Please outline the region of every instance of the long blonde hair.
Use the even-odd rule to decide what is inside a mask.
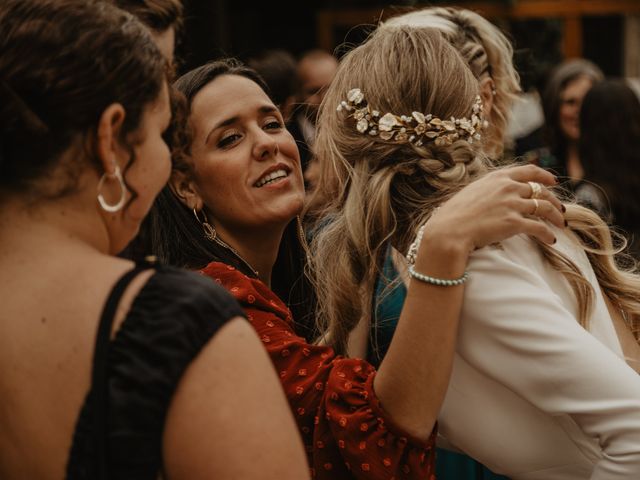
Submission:
[[[439,31],[458,51],[466,61],[475,77],[480,81],[488,77],[493,80],[495,87],[492,110],[487,118],[490,126],[484,132],[485,142],[484,150],[493,160],[502,156],[504,145],[504,137],[513,101],[521,90],[518,75],[512,62],[513,50],[510,42],[498,27],[473,11],[454,7],[427,7],[394,17],[381,24],[378,28],[394,28],[402,25],[419,28],[431,28]]]
[[[400,251],[406,251],[419,226],[427,220],[435,208],[467,184],[495,168],[482,153],[483,144],[459,140],[448,146],[437,146],[432,142],[419,146],[407,142],[385,141],[378,136],[364,135],[357,130],[355,121],[335,109],[351,89],[360,88],[370,106],[380,111],[403,115],[418,111],[444,119],[469,117],[477,94],[478,82],[459,53],[438,33],[429,28],[402,27],[378,30],[363,44],[345,55],[321,106],[315,147],[322,169],[321,194],[330,199],[311,243],[311,276],[317,289],[319,329],[339,353],[345,352],[348,335],[361,318],[369,318],[376,280],[381,271],[388,245],[392,245]],[[583,207],[569,206],[567,217],[583,242],[605,294],[627,313],[626,319],[636,332],[640,315],[639,278],[631,273],[620,270],[613,259],[610,232],[605,224]],[[585,325],[593,295],[592,288],[573,263],[550,247],[540,245],[549,262],[568,279],[581,305],[580,322]]]

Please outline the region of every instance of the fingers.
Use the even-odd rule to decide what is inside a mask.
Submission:
[[[556,238],[552,230],[546,223],[530,218],[523,218],[520,226],[522,233],[532,236],[547,244],[551,245],[556,242]]]
[[[551,203],[559,212],[564,213],[566,209],[556,195],[544,185],[552,186],[557,184],[557,179],[553,174],[534,165],[523,165],[525,166],[510,167],[502,170],[509,178],[517,183],[520,196],[527,199],[535,198],[544,200]],[[564,219],[559,226],[564,226]],[[535,184],[539,184],[539,188],[536,188]]]
[[[532,165],[495,170],[464,188],[441,206],[440,220],[448,229],[461,232],[456,236],[466,241],[477,248],[519,234],[531,235],[543,242],[551,244],[555,243],[554,227],[565,229],[564,208],[558,198],[544,185],[552,185],[556,183],[554,176],[548,172]],[[537,182],[534,186],[526,182]],[[535,199],[531,198],[532,192],[536,195]]]
[[[504,170],[511,179],[520,182],[524,182],[525,186],[529,186],[525,183],[530,181],[539,183],[550,186],[558,184],[557,179],[553,174],[548,171],[534,165],[524,165],[522,166],[509,167]],[[529,197],[531,192],[529,187]]]
[[[547,221],[559,228],[563,228],[566,226],[564,217],[558,207],[549,200],[540,198],[536,199],[522,199],[519,203],[519,210],[523,216],[538,218],[544,221]]]
[[[527,199],[537,198],[539,200],[544,200],[551,203],[558,211],[564,213],[565,209],[560,201],[554,193],[544,186],[540,186],[540,190],[537,196],[534,197],[532,194],[532,187],[528,182],[522,183],[519,182],[518,191],[521,197]]]
[[[538,199],[545,200],[549,202],[554,206],[557,211],[564,213],[565,209],[561,202],[555,194],[550,190],[543,186],[541,193],[538,197]]]
[[[536,198],[532,198],[533,203],[534,205],[534,209],[532,213],[529,215],[533,216],[536,216],[538,212],[539,208],[539,203],[537,199]]]

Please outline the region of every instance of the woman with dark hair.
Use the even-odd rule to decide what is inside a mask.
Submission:
[[[577,201],[594,209],[605,219],[617,226],[630,235],[631,253],[640,260],[640,198],[638,194],[640,183],[640,102],[635,92],[622,80],[606,80],[592,88],[584,98],[580,115],[580,127],[581,133],[579,145],[580,158],[584,171],[584,178],[574,187]]]
[[[457,289],[436,289],[417,283],[410,287],[391,353],[382,362],[378,371],[364,360],[344,358],[336,353],[334,339],[321,330],[312,344],[303,339],[291,311],[273,291],[301,281],[301,268],[276,269],[279,265],[304,267],[303,240],[296,220],[305,200],[299,153],[292,136],[285,128],[282,116],[266,93],[262,81],[253,71],[232,60],[209,63],[184,75],[174,84],[188,99],[192,133],[187,150],[175,158],[170,184],[159,196],[151,220],[153,251],[168,263],[195,269],[230,290],[243,307],[276,366],[307,449],[308,460],[315,478],[433,479],[435,420],[449,377],[460,298]],[[457,248],[458,243],[483,246],[519,232],[528,232],[551,244],[554,235],[546,224],[523,217],[532,206],[520,197],[530,190],[527,180],[553,184],[553,175],[528,165],[491,177],[500,187],[481,181],[452,198],[432,221],[419,250],[434,252],[419,268],[447,278],[464,266],[466,253]],[[562,224],[559,203],[547,195],[539,200],[541,213],[558,225]],[[453,78],[468,71],[463,61],[451,50]],[[458,224],[455,242],[447,235]],[[359,302],[358,291],[350,291],[354,304]]]
[[[234,266],[244,272],[257,276],[254,271],[233,248],[223,241],[224,236],[214,230],[204,237],[202,225],[209,225],[206,215],[210,208],[227,208],[228,196],[215,192],[221,200],[220,207],[199,205],[198,211],[203,209],[204,218],[192,209],[185,209],[176,197],[177,187],[166,186],[159,194],[142,231],[132,247],[139,252],[151,252],[166,263],[193,270],[200,269],[215,259]],[[305,264],[304,235],[299,217],[294,215],[294,221],[288,222],[278,242],[277,259],[273,266],[270,287],[280,298],[284,299],[296,319],[305,327],[299,333],[310,339],[314,336],[314,328],[312,318],[314,307],[313,294],[304,272]],[[264,92],[269,91],[262,78],[253,70],[234,60],[211,63],[195,69],[179,78],[173,86],[186,97],[190,106],[198,93],[208,84],[220,76],[239,76],[247,78],[259,85]],[[191,118],[188,127],[173,154],[173,173],[171,185],[183,178],[190,180],[198,173],[194,171],[194,122]],[[209,190],[211,186],[205,185],[202,189]]]
[[[0,476],[4,480],[41,479],[182,479],[243,478],[295,479],[308,477],[303,451],[274,370],[236,301],[221,288],[193,273],[149,264],[137,265],[114,256],[136,234],[141,221],[170,175],[169,128],[171,110],[166,75],[166,62],[145,27],[130,15],[105,2],[89,0],[3,0],[0,7],[0,317]]]
[[[545,121],[543,128],[543,136],[547,146],[526,157],[545,168],[549,168],[562,177],[567,177],[569,189],[582,177],[583,171],[578,150],[578,143],[580,136],[580,123],[579,118],[582,101],[585,95],[593,85],[603,80],[604,76],[599,67],[586,59],[570,59],[559,65],[551,72],[542,95],[542,102]]]

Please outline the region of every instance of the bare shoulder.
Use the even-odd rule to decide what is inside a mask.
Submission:
[[[249,323],[236,317],[225,324],[187,369],[181,380],[168,412],[163,439],[166,472],[170,478],[191,480],[214,478],[254,478],[281,480],[309,478],[307,463],[299,434],[277,375],[262,344]],[[264,446],[269,446],[267,456]]]

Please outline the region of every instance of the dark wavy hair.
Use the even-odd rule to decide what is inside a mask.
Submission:
[[[254,272],[231,250],[206,238],[201,225],[195,217],[193,212],[177,198],[170,186],[166,186],[159,194],[141,231],[145,244],[142,250],[152,253],[164,263],[190,269],[200,269],[215,260],[234,266],[248,276],[256,278]],[[300,228],[297,221],[293,220],[285,229],[272,275],[272,290],[287,303],[297,321],[298,333],[308,337],[312,337],[310,327],[314,322],[310,320],[314,302],[312,292],[304,272],[306,257],[302,243]],[[267,85],[256,72],[235,59],[225,59],[208,63],[193,70],[180,77],[173,85],[185,97],[187,111],[191,107],[194,97],[208,84],[223,75],[238,75],[252,80],[268,93]],[[189,159],[192,132],[187,122],[182,134],[182,145],[173,147],[172,160],[172,169],[191,175],[192,169]]]
[[[580,117],[581,136],[579,146],[580,159],[585,171],[585,179],[595,183],[602,188],[608,199],[615,223],[626,229],[640,227],[640,198],[637,191],[640,186],[640,102],[635,92],[622,80],[607,80],[592,87],[583,100]]]
[[[100,116],[108,105],[116,102],[123,105],[126,115],[121,131],[121,140],[128,145],[132,158],[129,165],[135,160],[131,143],[138,140],[129,135],[139,127],[144,108],[158,98],[165,79],[166,63],[146,28],[131,15],[101,1],[87,0],[3,0],[0,4],[0,194],[25,193],[42,196],[59,197],[75,189],[80,169],[78,163],[88,161],[100,172],[101,167],[93,150],[93,141]],[[85,155],[80,155],[62,169],[68,178],[53,190],[41,187],[38,181],[60,166],[61,156],[78,138],[84,139]]]

